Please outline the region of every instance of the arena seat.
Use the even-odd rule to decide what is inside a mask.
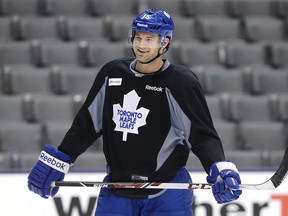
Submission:
[[[107,36],[110,40],[114,42],[123,41],[127,42],[128,40],[128,32],[131,26],[131,19],[132,21],[134,17],[132,15],[116,16],[115,15],[113,16],[107,17],[111,20],[107,20],[108,24],[106,24],[110,27],[108,27]]]
[[[257,16],[250,16],[248,17],[246,16],[241,19],[241,24],[243,28],[243,38],[248,42],[259,42],[281,41],[285,41],[287,38],[286,32],[284,24],[284,21],[276,18],[277,17]]]
[[[36,68],[31,65],[24,66],[22,65],[17,67],[17,65],[11,65],[9,66],[5,66],[1,68],[2,81],[3,89],[5,94],[21,94],[26,93],[43,94],[47,94],[52,93],[51,85],[50,80],[50,71],[46,68]]]
[[[23,64],[31,64],[31,58],[30,43],[28,42],[14,42],[0,41],[0,66],[12,64]]]
[[[203,73],[199,76],[202,77],[202,86],[206,94],[210,94],[229,93],[248,93],[249,89],[250,79],[250,75],[245,72],[247,71],[240,69],[228,69],[216,67],[207,67],[206,69],[204,65],[204,69],[200,72]]]
[[[38,0],[24,0],[26,1],[20,0],[0,0],[0,6],[1,4],[0,11],[0,16],[22,15],[29,16],[36,16],[40,15]]]
[[[25,119],[23,113],[23,99],[22,95],[1,95],[0,100],[0,118],[1,126],[3,123],[4,125],[6,121],[25,121]]]
[[[5,17],[0,17],[0,30],[1,28],[0,35],[0,41],[8,41],[12,40],[11,30],[10,19],[11,18]]]
[[[62,40],[67,41],[77,41],[84,40],[91,41],[89,40],[96,41],[97,41],[101,43],[102,40],[108,40],[107,33],[107,26],[108,24],[105,18],[106,17],[89,17],[83,16],[79,17],[71,16],[60,16],[58,19],[58,24],[59,34]]]
[[[288,92],[288,74],[287,70],[281,69],[262,68],[258,70],[256,69],[258,68],[253,68],[251,74],[252,79],[251,80],[252,85],[250,86],[252,87],[251,92],[254,94],[273,94],[271,93],[280,94],[284,94]]]
[[[275,13],[272,6],[272,1],[268,0],[230,0],[228,1],[229,11],[230,15],[234,17],[253,16],[275,16]]]
[[[162,10],[166,11],[169,15],[173,16],[171,17],[183,16],[182,12],[181,1],[177,0],[168,0],[164,1],[160,0],[146,0],[147,8],[152,8],[158,10]]]
[[[174,41],[190,41],[197,40],[195,26],[195,19],[190,17],[175,17],[174,19],[173,17],[174,25],[178,27],[175,29],[174,34],[172,41],[173,41],[172,43],[173,45]]]
[[[198,65],[202,65],[207,66],[205,65],[221,66],[223,60],[221,58],[221,54],[224,50],[222,44],[217,42],[212,43],[201,43],[194,41],[190,41],[188,42],[179,42],[179,45],[176,50],[176,48],[172,48],[172,52],[171,54],[173,59],[175,63],[183,64],[187,66],[192,66],[194,67]]]
[[[90,8],[86,0],[60,0],[62,1],[56,0],[39,0],[40,3],[42,7],[42,14],[50,16],[59,16],[63,15],[68,16],[90,16],[91,14]]]
[[[226,0],[216,0],[218,1],[212,0],[204,0],[206,1],[200,0],[182,0],[182,5],[181,5],[184,17],[185,16],[191,16],[195,17],[200,16],[228,16],[229,14],[227,2]]]
[[[141,1],[127,0],[116,0],[118,1],[112,0],[104,0],[106,1],[98,0],[88,0],[88,3],[91,10],[92,15],[95,16],[99,16],[101,17],[109,15],[119,16],[124,15],[130,15],[134,16],[138,14]]]
[[[76,94],[87,94],[91,87],[98,72],[99,68],[92,67],[87,68],[83,67],[71,66],[63,66],[61,67],[57,66],[56,66],[48,68],[50,69],[51,77],[52,91],[56,94],[67,94],[71,95]]]
[[[261,65],[265,65],[269,66],[267,61],[266,56],[265,44],[260,43],[248,44],[242,41],[226,41],[226,48],[225,53],[226,57],[225,66],[229,68],[238,67],[249,66],[251,67]]]
[[[42,140],[42,126],[44,126],[40,123],[33,123],[33,124],[21,121],[6,121],[5,124],[0,124],[0,133],[1,147],[1,151],[8,152],[27,152],[40,151],[42,148],[41,144]]]
[[[212,17],[214,16],[198,16],[195,20],[195,24],[196,28],[197,36],[198,39],[204,42],[223,41],[227,41],[231,40],[233,41],[242,40],[241,30],[240,27],[240,23],[238,19],[232,19],[228,17],[219,16]]]
[[[32,61],[35,66],[40,67],[47,67],[55,65],[78,65],[80,64],[79,53],[79,45],[77,42],[73,41],[65,43],[64,43],[60,41],[48,41],[46,40],[42,41],[38,40],[34,40],[31,44],[31,57]]]
[[[12,36],[14,40],[20,40],[18,41],[25,40],[39,39],[44,40],[60,40],[57,23],[57,18],[55,17],[46,17],[40,16],[36,18],[31,16],[23,16],[15,15],[11,17],[11,28]]]
[[[287,124],[288,122],[288,95],[286,94],[281,94],[279,97],[279,108],[280,116],[279,114],[280,120],[281,120],[285,123]]]
[[[270,166],[269,156],[269,152],[267,155],[267,151],[255,150],[250,150],[246,151],[242,150],[234,151],[236,150],[229,150],[231,151],[226,151],[225,154],[227,159],[233,161],[233,163],[237,164],[237,168],[238,168],[240,172],[245,170],[246,171],[253,171],[261,169],[268,169],[266,168]]]
[[[83,102],[81,98],[75,97],[71,95],[47,95],[44,97],[41,95],[33,95],[34,111],[35,117],[35,121],[41,122],[56,121],[70,121],[71,123]]]
[[[284,151],[287,145],[287,132],[286,132],[284,123],[280,122],[265,122],[265,124],[264,124],[260,122],[244,121],[239,124],[239,131],[241,138],[242,146],[247,149],[252,150],[262,150],[273,151],[282,150]]]
[[[271,42],[267,44],[265,48],[266,48],[267,57],[269,61],[268,64],[275,68],[286,68],[288,64],[288,45],[286,41],[271,41]]]
[[[235,94],[230,94],[229,101],[227,102],[229,105],[229,110],[227,113],[229,117],[227,117],[228,120],[236,122],[251,121],[261,122],[264,123],[277,120],[279,113],[278,105],[279,99],[273,95],[265,95],[257,96],[253,95]]]

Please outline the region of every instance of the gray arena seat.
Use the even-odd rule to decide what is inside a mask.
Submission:
[[[279,115],[279,111],[277,106],[278,102],[278,98],[271,95],[266,95],[258,96],[239,94],[231,94],[228,102],[230,111],[226,113],[229,114],[228,119],[235,122],[250,121],[263,122],[267,122],[276,120]]]
[[[275,10],[275,14],[280,18],[286,19],[288,16],[288,1],[286,0],[276,0],[272,1],[272,6]]]
[[[58,24],[59,34],[62,40],[67,41],[71,41],[69,40],[75,41],[84,40],[93,41],[97,41],[101,44],[101,40],[108,40],[107,32],[107,27],[108,23],[104,17],[89,17],[83,16],[79,17],[73,16],[62,16],[58,18]]]
[[[181,1],[177,0],[165,0],[167,1],[159,0],[147,0],[147,6],[148,8],[152,8],[158,10],[163,10],[167,12],[167,13],[173,17],[182,16],[183,14],[182,15]]]
[[[31,57],[34,65],[40,67],[46,67],[56,65],[78,65],[80,64],[79,55],[79,50],[78,43],[74,41],[64,43],[60,41],[50,41],[44,40],[46,41],[33,40],[31,47],[32,53],[32,57]]]
[[[277,97],[266,95],[260,96],[238,95],[231,95],[229,104],[230,110],[228,113],[228,118],[230,121],[238,123],[239,136],[240,140],[241,146],[246,149],[259,150],[275,150],[284,149],[286,141],[285,127],[284,123],[278,120],[279,115],[278,102],[279,101]]]
[[[195,26],[195,19],[190,17],[173,17],[174,25],[178,27],[176,28],[175,28],[173,37],[172,42],[173,45],[174,41],[190,41],[197,40]]]
[[[31,58],[30,43],[28,42],[14,42],[0,41],[0,67],[1,65],[18,64],[23,64],[21,65],[27,64],[31,64]]]
[[[172,48],[172,52],[171,54],[174,62],[188,66],[192,66],[194,67],[199,65],[203,66],[212,65],[216,67],[221,66],[222,62],[221,57],[221,50],[224,51],[224,50],[221,43],[201,43],[193,41],[188,41],[190,42],[179,42],[179,46],[176,48]]]
[[[33,123],[33,124],[21,121],[6,121],[5,123],[1,122],[0,125],[0,137],[1,147],[2,151],[7,152],[23,152],[40,151],[41,147],[42,137],[42,133],[43,125],[39,123]]]
[[[46,17],[40,16],[36,18],[34,18],[36,17],[15,15],[11,17],[11,23],[12,35],[14,40],[30,40],[35,39],[56,40],[60,40],[59,35],[57,23],[57,17]]]
[[[236,150],[242,150],[243,148],[242,144],[239,139],[239,133],[238,124],[237,124],[233,122],[229,122],[225,121],[215,120],[214,123],[215,128],[222,142],[223,148],[224,146],[225,151]]]
[[[31,65],[23,66],[12,65],[8,66],[1,67],[2,82],[3,88],[5,94],[21,94],[25,93],[42,94],[47,94],[52,93],[51,85],[50,80],[50,71],[46,68],[36,68]]]
[[[199,39],[204,42],[218,41],[241,40],[242,38],[239,20],[237,19],[232,19],[228,17],[218,16],[219,17],[207,16],[200,16],[202,17],[197,17],[195,23],[197,35],[198,39]]]
[[[0,17],[0,30],[1,28],[0,35],[0,41],[8,41],[12,40],[11,30],[10,19],[11,18],[5,17]]]
[[[286,68],[288,64],[287,65],[288,59],[288,46],[287,42],[271,41],[270,43],[266,45],[266,49],[267,57],[269,60],[269,62],[268,62],[272,67],[279,68]]]
[[[38,16],[40,12],[39,9],[38,0],[24,0],[26,1],[20,0],[0,0],[1,9],[0,11],[0,15],[8,16],[18,14],[18,15],[33,16]]]
[[[251,86],[251,93],[256,94],[270,94],[274,93],[281,94],[287,94],[288,90],[288,74],[287,70],[280,69],[262,68],[256,69],[258,68],[253,68],[251,72],[252,79],[251,80],[252,85]]]
[[[250,76],[247,75],[244,70],[238,69],[228,69],[216,67],[216,68],[211,67],[205,68],[205,65],[204,68],[201,72],[200,77],[202,78],[202,82],[203,88],[206,94],[213,94],[226,93],[224,92],[231,93],[247,93],[249,88]]]
[[[11,153],[4,152],[0,152],[0,172],[11,171],[11,170],[13,167],[12,168],[11,157]]]
[[[226,60],[225,65],[230,68],[237,67],[249,66],[251,67],[259,65],[267,65],[267,62],[265,48],[265,44],[260,43],[248,44],[244,42],[239,41],[235,42],[229,41],[231,42],[226,42],[226,52],[225,50]]]
[[[273,9],[272,11],[271,2],[273,1],[267,0],[229,0],[228,3],[230,15],[234,16],[234,17],[253,16],[273,16],[275,15]]]
[[[109,61],[112,60],[126,56],[127,56],[126,49],[126,44],[127,43],[119,41],[121,42],[110,43],[112,42],[94,43],[89,43],[88,46],[89,51],[88,55],[90,60],[90,65],[97,67],[101,67],[102,66]]]
[[[86,95],[90,89],[95,79],[98,72],[98,68],[88,68],[72,66],[70,68],[69,66],[63,67],[55,66],[50,68],[51,78],[52,89],[55,94],[84,94]]]
[[[281,94],[279,97],[279,104],[280,120],[281,120],[286,123],[288,122],[288,94]]]
[[[223,100],[221,96],[219,95],[205,95],[207,104],[209,108],[212,119],[217,120],[225,120],[224,115],[223,115],[225,111],[225,107],[223,105],[222,100]]]
[[[270,165],[269,156],[268,154],[267,156],[267,152],[259,150],[253,150],[245,151],[241,150],[235,151],[236,150],[231,150],[229,151],[225,151],[226,158],[236,164],[240,172],[243,171],[253,171],[258,170],[262,168],[266,168]]]
[[[241,24],[243,28],[243,35],[244,39],[248,42],[257,42],[262,41],[260,42],[279,41],[283,41],[287,39],[287,34],[286,36],[284,22],[280,20],[275,17],[264,16],[258,17],[260,16],[251,16],[247,17],[247,16],[242,18],[241,23]]]
[[[60,144],[64,137],[67,132],[71,126],[72,122],[72,119],[71,121],[67,120],[52,120],[44,122],[44,129],[43,138],[44,136],[43,143],[46,144],[50,144],[54,146],[54,147],[58,147],[59,143]]]
[[[212,0],[204,0],[206,1],[200,0],[182,0],[182,9],[184,16],[227,16],[229,13],[227,6],[227,1],[225,0],[216,0],[218,1]]]
[[[239,126],[241,137],[242,144],[245,148],[255,150],[264,150],[271,151],[280,150],[284,150],[287,145],[287,130],[286,132],[284,123],[280,122],[267,122],[263,123],[259,122],[244,122],[243,120]]]
[[[5,95],[1,95],[0,100],[0,122],[1,124],[5,124],[5,121],[14,121],[18,122],[19,121],[24,121],[25,119],[23,115],[23,97],[19,95],[10,96]]]
[[[225,113],[227,112],[226,107],[223,100],[225,100],[225,96],[224,94],[222,95],[206,95],[206,99],[212,118],[214,125],[219,136],[221,138],[224,149],[230,150],[234,150],[241,149],[241,146],[238,139],[238,127],[236,123],[234,122],[230,122],[226,120]]]
[[[108,20],[107,19],[107,23],[111,23],[110,24],[110,28],[106,28],[108,29],[107,33],[107,37],[112,41],[116,42],[118,41],[122,41],[127,42],[128,40],[128,32],[131,27],[132,21],[135,18],[131,15],[127,15],[117,16],[114,15],[109,17],[110,21]]]
[[[35,120],[40,122],[57,121],[71,121],[75,118],[74,117],[78,111],[83,102],[81,99],[79,100],[72,95],[67,95],[59,96],[61,95],[54,96],[56,95],[47,95],[44,97],[40,95],[33,95],[33,99],[35,116]]]
[[[115,16],[128,15],[134,15],[132,16],[138,15],[139,11],[139,9],[140,1],[128,0],[116,0],[118,1],[112,0],[104,0],[106,1],[98,0],[88,0],[90,9],[92,14],[95,16],[104,16],[111,15]]]
[[[90,9],[88,4],[86,3],[89,1],[81,0],[60,0],[62,1],[56,0],[39,0],[42,7],[42,14],[46,15],[55,16],[63,15],[70,16],[87,16],[91,15]]]

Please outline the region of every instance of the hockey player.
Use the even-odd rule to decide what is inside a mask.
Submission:
[[[50,145],[46,145],[40,155],[39,160],[31,170],[28,177],[28,185],[29,189],[44,198],[54,197],[60,187],[50,188],[51,181],[62,181],[71,164],[99,137],[103,135],[103,150],[106,158],[108,170],[104,181],[119,182],[156,181],[161,182],[191,182],[191,178],[185,167],[190,151],[198,157],[208,175],[207,181],[213,184],[212,191],[217,202],[224,203],[238,199],[241,193],[238,186],[241,182],[236,166],[225,158],[222,145],[213,124],[203,92],[195,74],[186,67],[170,63],[168,59],[163,59],[162,55],[168,50],[173,37],[174,25],[172,18],[164,11],[158,11],[149,8],[134,19],[132,25],[129,39],[135,58],[120,58],[107,63],[99,72],[85,102],[75,118],[71,127],[57,149]],[[113,215],[124,216],[159,216],[192,215],[193,190],[118,189],[101,188],[95,215],[100,216],[109,216]]]

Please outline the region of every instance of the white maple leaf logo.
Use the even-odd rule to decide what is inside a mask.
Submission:
[[[120,104],[114,104],[113,107],[113,118],[112,118],[116,125],[115,130],[115,131],[119,131],[123,132],[123,136],[122,139],[123,141],[127,141],[127,134],[129,133],[138,134],[138,128],[142,126],[146,125],[146,119],[149,112],[149,110],[145,108],[141,107],[142,108],[137,109],[137,106],[140,100],[140,98],[137,94],[135,90],[131,90],[128,94],[124,95],[123,106],[122,108]]]

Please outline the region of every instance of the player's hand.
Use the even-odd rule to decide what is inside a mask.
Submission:
[[[33,192],[37,194],[46,199],[50,196],[55,196],[59,189],[59,187],[50,188],[51,182],[54,181],[62,181],[65,175],[68,171],[70,166],[69,162],[71,161],[71,157],[63,152],[59,151],[50,145],[45,145],[44,150],[40,154],[38,162],[34,166],[30,172],[28,178],[28,188]]]
[[[242,190],[239,190],[239,184],[241,184],[241,180],[238,171],[236,167],[232,162],[228,161],[222,161],[214,163],[211,167],[209,174],[207,177],[207,182],[213,184],[212,186],[212,190],[214,197],[219,204],[222,203],[231,202],[229,201],[237,200],[242,193]]]

